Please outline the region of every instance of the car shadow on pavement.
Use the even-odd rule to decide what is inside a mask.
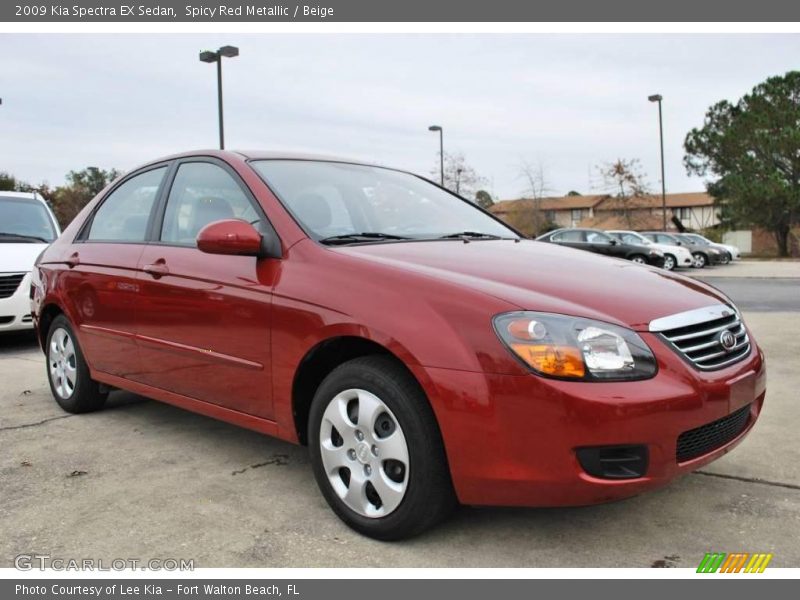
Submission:
[[[21,352],[40,351],[35,333],[31,329],[30,331],[12,332],[0,334],[0,357],[5,355],[16,354]]]

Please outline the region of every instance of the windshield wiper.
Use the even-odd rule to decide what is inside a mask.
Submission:
[[[49,243],[48,240],[41,237],[31,235],[15,233],[5,232],[0,232],[0,236],[7,237],[12,237],[27,240],[37,241],[45,243]]]
[[[332,236],[320,239],[320,243],[330,245],[355,243],[367,241],[386,240],[408,240],[413,238],[406,236],[377,232],[361,232],[359,233],[351,233]]]
[[[471,231],[464,231],[441,236],[437,239],[488,239],[495,240],[504,239],[503,237],[498,235],[479,232]]]

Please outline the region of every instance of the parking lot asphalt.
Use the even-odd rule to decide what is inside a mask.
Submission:
[[[579,508],[527,509],[461,508],[450,521],[418,538],[400,543],[378,543],[352,532],[332,514],[316,488],[305,449],[124,392],[113,392],[106,411],[73,417],[61,411],[50,397],[42,356],[31,336],[0,337],[0,567],[12,566],[15,555],[35,552],[63,558],[126,559],[175,558],[194,559],[196,567],[584,567],[696,567],[705,552],[773,552],[772,567],[800,567],[800,446],[797,442],[800,336],[798,313],[744,311],[744,316],[767,355],[769,370],[768,396],[761,419],[749,437],[732,453],[660,490],[613,504]],[[762,282],[753,279],[744,289],[755,294]]]
[[[789,312],[800,311],[800,279],[788,278],[768,278],[756,280],[748,278],[718,277],[709,277],[697,276],[695,277],[717,288],[734,300],[738,308],[744,311],[785,311]]]

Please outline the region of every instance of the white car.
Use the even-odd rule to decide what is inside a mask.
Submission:
[[[694,259],[690,251],[686,248],[679,246],[670,245],[655,243],[637,232],[624,230],[612,230],[606,232],[615,237],[624,243],[652,246],[663,252],[665,256],[664,269],[669,270],[680,267],[692,267],[694,263]]]
[[[30,279],[35,260],[39,255],[61,232],[54,215],[41,196],[35,193],[11,192],[0,191],[0,333],[32,328],[30,300]]]

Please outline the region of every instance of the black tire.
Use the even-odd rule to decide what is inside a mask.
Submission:
[[[674,270],[677,265],[676,257],[670,254],[665,254],[665,260],[663,268],[668,271]]]
[[[62,409],[73,414],[92,412],[100,409],[104,406],[107,396],[107,392],[101,390],[101,385],[90,378],[90,373],[72,326],[64,315],[59,315],[53,320],[47,334],[47,341],[45,345],[47,377],[53,397]],[[64,358],[62,364],[70,366],[75,378],[74,384],[71,388],[63,383],[63,376],[59,379],[55,373],[58,361],[63,357],[58,355],[53,339],[61,340],[62,332],[66,333],[74,348],[73,359]]]
[[[390,357],[376,355],[358,358],[340,365],[327,376],[316,391],[310,411],[308,430],[309,449],[315,478],[324,497],[334,512],[349,526],[363,535],[384,541],[397,540],[412,537],[430,528],[448,516],[456,502],[440,432],[432,410],[419,384],[403,367]],[[393,414],[407,443],[408,461],[404,495],[398,505],[385,516],[371,517],[360,514],[346,504],[334,489],[323,462],[321,446],[321,429],[325,411],[338,395],[349,390],[364,390],[377,397]],[[361,468],[357,461],[353,461],[354,468]],[[346,485],[349,490],[349,470]]]
[[[727,252],[724,252],[722,256],[721,263],[724,265],[728,265],[732,261],[732,257],[730,253],[726,251]]]
[[[705,268],[708,264],[708,259],[706,255],[700,252],[692,254],[695,260],[694,267],[697,268]]]

